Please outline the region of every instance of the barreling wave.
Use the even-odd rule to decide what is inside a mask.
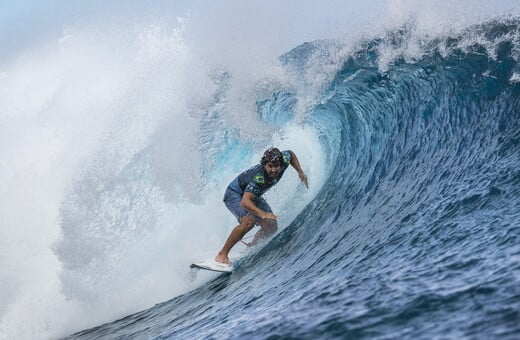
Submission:
[[[188,293],[121,320],[75,334],[73,338],[124,337],[153,338],[250,338],[440,337],[512,337],[520,335],[520,253],[518,247],[520,235],[520,22],[517,17],[473,27],[457,35],[436,38],[415,36],[409,27],[365,43],[354,53],[346,54],[337,72],[303,123],[315,131],[325,152],[322,162],[328,175],[319,193],[288,226],[262,249],[245,259],[240,268],[230,276],[222,276]],[[295,118],[296,94],[283,88],[257,103],[264,123],[281,124]],[[303,73],[310,64],[329,62],[332,43],[316,42],[303,45],[281,57],[281,61],[296,74]],[[208,157],[225,160],[254,146],[240,145],[229,134],[211,135],[208,127],[205,144],[218,145]]]

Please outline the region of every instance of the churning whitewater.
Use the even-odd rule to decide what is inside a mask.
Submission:
[[[216,276],[187,293],[143,311],[73,335],[69,338],[177,338],[181,339],[262,338],[517,338],[520,334],[520,46],[520,19],[508,18],[470,27],[448,37],[414,37],[413,27],[406,27],[360,44],[356,49],[344,54],[339,44],[321,41],[301,45],[280,57],[280,62],[300,88],[312,85],[307,70],[333,62],[340,65],[303,120],[297,122],[299,106],[296,89],[288,84],[270,84],[256,102],[258,118],[252,129],[275,129],[280,134],[267,142],[295,148],[315,182],[316,193],[305,193],[294,177],[270,197],[279,212],[296,212],[286,220],[287,226],[262,248],[247,255],[233,274]],[[152,182],[153,158],[166,151],[151,142],[115,177],[97,184],[88,176],[79,181],[62,208],[62,226],[66,239],[56,248],[59,254],[76,245],[72,226],[89,221],[94,239],[107,226],[107,216],[121,211],[104,210],[104,200],[120,200],[137,226],[157,224],[157,217],[144,211],[154,211],[153,200],[157,184]],[[261,138],[244,144],[238,131],[225,123],[224,112],[230,74],[221,73],[214,76],[219,86],[215,99],[197,115],[201,123],[200,138],[204,168],[201,190],[221,186],[222,174],[233,175],[225,168],[253,164],[266,144]],[[211,223],[202,217],[183,221],[195,232],[201,223]],[[79,284],[94,275],[86,267],[76,279]],[[405,52],[412,43],[420,47],[421,54],[409,55]],[[187,156],[175,159],[176,166],[187,166]],[[204,242],[195,238],[188,240],[195,247]],[[88,190],[96,190],[95,200],[90,201]],[[111,228],[114,237],[126,237]],[[92,203],[80,214],[77,208]],[[232,223],[223,213],[219,219]],[[205,214],[192,207],[192,214]]]

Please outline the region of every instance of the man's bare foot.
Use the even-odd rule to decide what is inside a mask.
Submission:
[[[220,263],[229,264],[230,262],[228,256],[220,253],[215,257],[215,261]]]

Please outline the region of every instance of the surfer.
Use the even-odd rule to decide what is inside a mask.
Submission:
[[[259,225],[261,228],[255,235],[251,243],[246,243],[247,246],[252,246],[256,244],[260,241],[273,235],[277,229],[277,216],[273,214],[272,210],[265,200],[261,196],[274,185],[278,183],[287,168],[290,165],[296,170],[301,181],[308,189],[308,181],[306,176],[303,171],[295,154],[291,150],[281,151],[276,148],[270,148],[264,152],[261,163],[243,172],[230,183],[224,195],[224,203],[237,219],[239,223],[231,232],[224,245],[215,258],[216,262],[229,264],[229,260],[228,255],[233,246],[245,236],[255,225]]]

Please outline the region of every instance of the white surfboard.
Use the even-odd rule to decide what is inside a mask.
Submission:
[[[233,270],[233,265],[231,264],[226,264],[214,261],[215,260],[208,260],[206,261],[195,262],[190,265],[191,269],[192,268],[207,270],[218,272],[231,273]]]

